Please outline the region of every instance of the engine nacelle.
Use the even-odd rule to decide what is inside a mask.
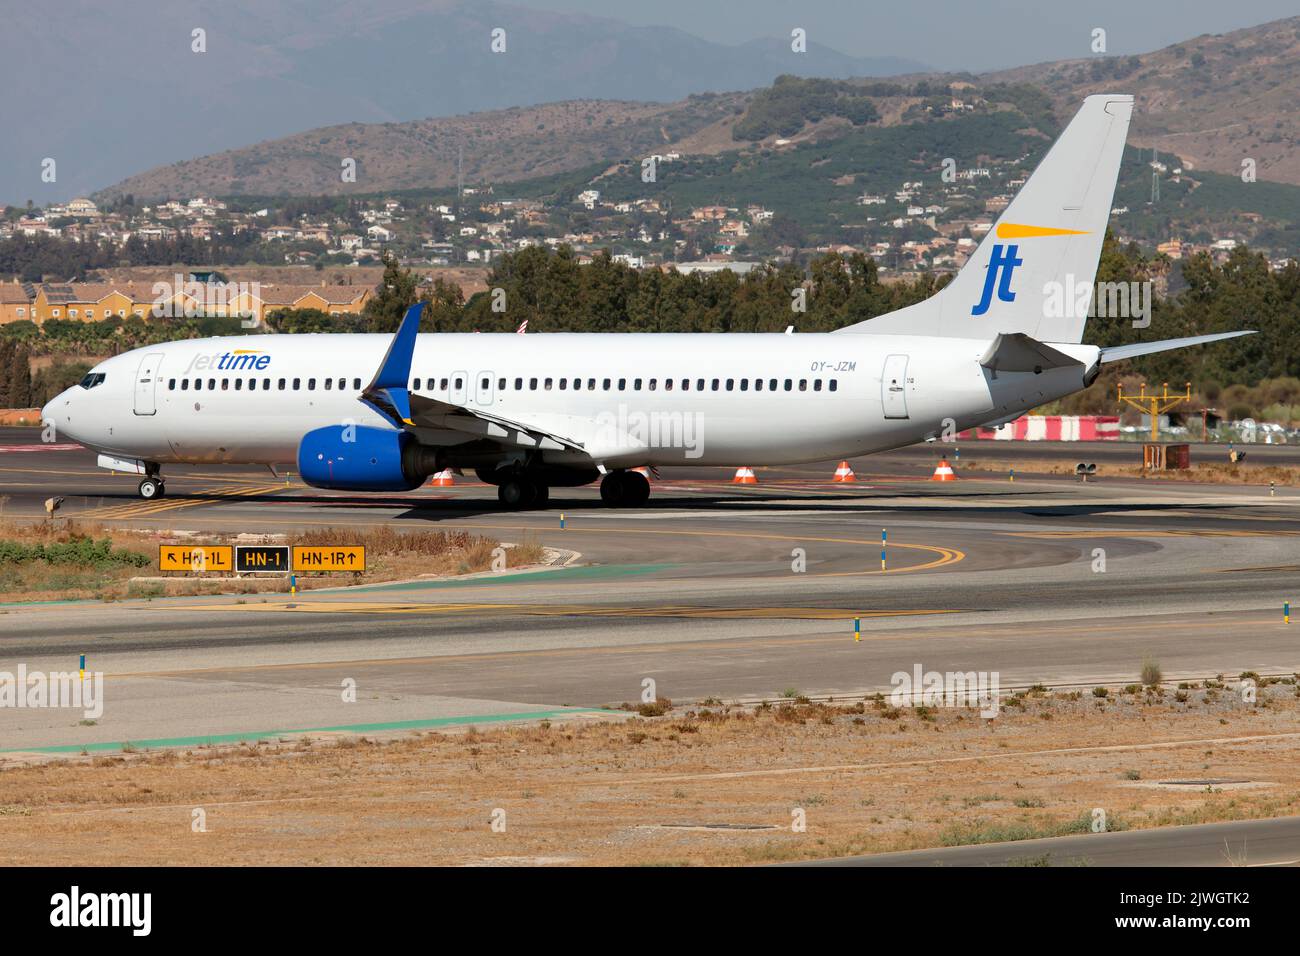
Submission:
[[[408,432],[358,425],[337,425],[316,429],[304,435],[300,442],[297,458],[299,473],[305,483],[317,488],[352,491],[408,491],[419,487],[436,468],[436,451],[421,444]]]

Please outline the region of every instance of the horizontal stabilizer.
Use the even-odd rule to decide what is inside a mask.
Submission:
[[[1023,333],[1000,333],[980,360],[980,364],[991,371],[996,378],[998,371],[1019,372],[1040,372],[1046,369],[1082,365],[1079,360],[1063,353]]]
[[[1244,330],[1234,332],[1220,333],[1151,342],[1101,348],[1099,362],[1104,363],[1114,362],[1149,354],[1203,344],[1253,334],[1255,330]]]

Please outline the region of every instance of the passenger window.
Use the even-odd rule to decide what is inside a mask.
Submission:
[[[502,391],[506,390],[507,379],[503,377],[498,379],[498,390]]]
[[[486,377],[481,379],[480,385],[480,389],[486,391],[490,386],[490,379]]]
[[[567,385],[568,379],[563,377],[559,379],[559,386],[560,390],[567,390]]]
[[[278,390],[286,390],[286,379],[280,378],[278,381]]]
[[[256,390],[256,378],[251,378],[247,381],[249,381],[249,387],[248,385],[249,390]]]
[[[799,391],[807,391],[807,380],[802,380],[802,378],[799,382]]]
[[[769,391],[778,391],[778,380],[774,378],[769,380]]]
[[[734,390],[734,379],[726,379],[726,390],[730,391]]]
[[[439,390],[446,391],[448,387],[448,378],[441,378],[439,386]]]
[[[748,391],[748,379],[740,379],[740,391]]]
[[[311,391],[315,389],[316,385],[316,379],[314,377],[307,379],[307,390]]]
[[[588,390],[596,390],[596,379],[589,377],[587,386]]]
[[[792,390],[792,379],[784,379],[784,390],[788,392]]]
[[[538,383],[538,379],[534,377],[529,379],[529,390],[534,391],[537,389]]]
[[[229,379],[224,377],[221,381],[221,388],[223,391],[229,389]]]
[[[353,378],[353,388],[358,391],[362,389],[361,378]]]
[[[611,389],[611,380],[608,378],[604,378],[602,386],[603,390],[607,391]]]
[[[621,377],[618,381],[618,391],[622,391],[626,390],[626,379]]]
[[[194,385],[194,390],[202,390],[203,381],[201,378],[195,380]]]
[[[690,390],[690,380],[684,378],[681,382],[681,390],[686,391]]]
[[[818,379],[813,381],[813,391],[821,391],[822,387],[822,380]]]
[[[573,381],[573,389],[576,391],[581,390],[582,386],[582,380],[579,378],[575,378]]]
[[[235,390],[242,390],[242,379],[236,378],[234,381]]]
[[[175,390],[176,379],[172,378],[173,379],[169,379],[168,390],[171,391]]]
[[[454,381],[454,386],[455,390],[460,391],[463,387],[463,379],[457,377]]]
[[[272,386],[270,378],[263,378],[263,390],[267,391],[271,390]]]
[[[755,391],[763,391],[763,381],[760,377],[759,379],[755,379],[754,384]]]
[[[711,390],[718,391],[720,387],[720,380],[716,378],[712,380]]]
[[[833,392],[837,391],[837,380],[831,379],[828,384],[829,391]]]
[[[515,379],[515,383],[514,387],[516,391],[521,391],[523,388],[523,379],[518,377]]]
[[[181,391],[188,390],[189,382],[188,378],[181,381]]]
[[[639,391],[642,387],[642,379],[636,378],[633,383],[633,390]]]
[[[657,389],[657,379],[651,378],[648,383],[648,390],[653,391]]]
[[[411,391],[420,391],[421,387],[421,379],[417,378],[412,381]]]
[[[332,380],[327,378],[323,382],[323,388],[326,390],[332,390]]]
[[[551,390],[553,386],[553,379],[548,377],[544,381],[544,390]]]
[[[669,379],[665,379],[665,390],[669,391],[673,389],[673,381],[670,377]]]

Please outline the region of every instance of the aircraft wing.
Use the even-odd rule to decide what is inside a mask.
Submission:
[[[421,428],[451,430],[517,447],[554,450],[570,449],[585,451],[581,443],[534,425],[505,418],[484,410],[412,394],[409,390],[412,357],[424,306],[422,302],[411,306],[404,317],[376,374],[361,396],[362,401],[398,428],[412,430]]]

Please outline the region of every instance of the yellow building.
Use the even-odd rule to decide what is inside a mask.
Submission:
[[[189,316],[226,316],[263,319],[268,312],[283,309],[317,309],[332,315],[360,313],[374,292],[367,286],[284,286],[242,282],[211,283],[177,282],[173,276],[155,283],[42,283],[30,298],[22,285],[0,282],[0,322],[29,319],[40,324],[49,319],[94,322],[112,318],[183,318]]]
[[[15,280],[8,282],[0,283],[0,324],[33,319],[31,293],[29,288]]]

